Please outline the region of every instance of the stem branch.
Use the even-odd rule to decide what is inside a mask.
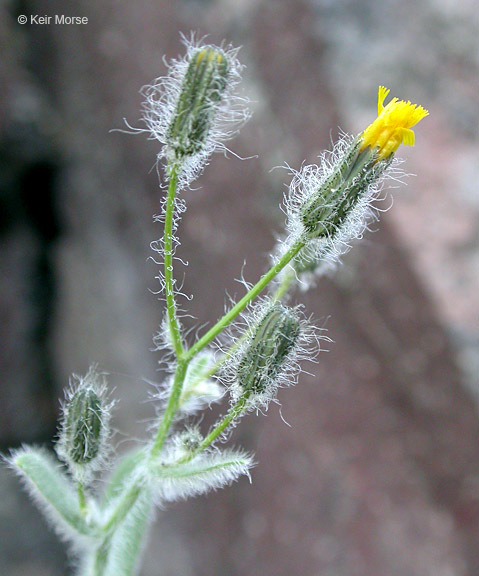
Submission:
[[[84,518],[87,512],[87,506],[83,482],[79,481],[77,483],[77,491],[79,504],[80,512]]]
[[[181,464],[188,462],[204,450],[217,439],[226,428],[232,423],[234,419],[241,415],[246,406],[250,394],[249,390],[242,395],[226,415],[209,433],[203,440],[197,449],[175,462],[175,466]]]
[[[157,434],[150,452],[151,457],[158,455],[162,448],[166,439],[168,431],[178,408],[182,387],[186,373],[188,363],[187,361],[179,360],[177,365],[173,383],[167,406],[164,413],[158,429]]]
[[[305,246],[305,241],[300,239],[296,241],[293,245],[282,257],[243,297],[230,311],[226,314],[201,338],[190,348],[184,354],[184,359],[188,361],[212,341],[223,329],[229,325],[248,304],[251,301],[263,291],[270,281],[274,279],[277,275],[298,253]]]

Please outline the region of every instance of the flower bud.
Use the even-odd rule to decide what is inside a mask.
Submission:
[[[359,152],[360,142],[357,138],[345,152],[344,157],[333,172],[315,192],[306,198],[299,211],[300,219],[309,238],[332,237],[341,226],[357,203],[361,195],[367,192],[368,188],[390,164],[392,158],[378,162],[376,154],[370,148]]]
[[[193,155],[202,149],[209,133],[211,124],[215,114],[216,108],[220,101],[227,84],[229,66],[226,54],[221,50],[213,46],[205,46],[192,53],[182,84],[175,111],[172,117],[166,136],[168,148],[174,152],[174,156],[178,159]]]
[[[104,381],[94,368],[90,369],[84,378],[74,377],[78,382],[67,391],[66,401],[63,406],[63,418],[60,431],[60,438],[56,448],[59,456],[69,467],[71,471],[78,479],[82,479],[91,471],[98,468],[105,457],[109,432],[108,426],[109,422],[111,405],[107,405],[105,400],[106,392]]]
[[[414,145],[415,137],[412,127],[429,114],[422,106],[394,98],[384,106],[384,101],[390,91],[381,85],[378,90],[378,117],[361,133],[356,136],[343,135],[335,144],[332,150],[320,154],[320,165],[303,166],[300,171],[292,170],[293,178],[285,199],[286,206],[288,237],[278,245],[275,257],[275,263],[299,241],[305,245],[284,274],[291,274],[291,268],[300,282],[302,289],[306,289],[314,283],[314,278],[335,266],[350,248],[353,241],[362,238],[369,222],[378,218],[379,209],[375,203],[389,178],[397,182],[406,175],[399,167],[401,162],[395,159],[395,153],[401,144],[409,146]]]
[[[74,395],[66,408],[65,427],[65,448],[71,460],[77,464],[86,464],[98,456],[100,445],[100,438],[102,429],[101,412],[101,400],[97,393],[92,389],[78,389]]]
[[[236,377],[239,384],[244,392],[249,392],[253,395],[261,395],[267,393],[278,377],[284,370],[288,357],[294,349],[300,336],[301,327],[295,311],[284,306],[277,301],[267,311],[255,329],[247,346],[238,364]]]

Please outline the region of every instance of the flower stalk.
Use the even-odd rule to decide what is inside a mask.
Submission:
[[[216,324],[185,353],[184,357],[187,361],[209,344],[247,307],[250,302],[254,300],[283,269],[300,251],[305,245],[305,241],[301,239],[292,246],[287,251],[276,264],[272,266],[264,276],[239,300],[237,304],[230,309]]]
[[[177,318],[173,274],[173,221],[178,180],[179,165],[174,163],[168,168],[169,179],[168,191],[165,212],[164,239],[164,269],[165,293],[168,321],[169,334],[177,357],[183,356],[183,347],[179,323]]]

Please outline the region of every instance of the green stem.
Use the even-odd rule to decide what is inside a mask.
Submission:
[[[218,438],[219,435],[228,427],[230,423],[242,413],[246,405],[250,392],[248,391],[241,396],[236,403],[221,421],[210,432],[204,439],[198,448],[197,453],[201,452]]]
[[[178,360],[172,388],[168,401],[168,403],[159,426],[156,437],[150,452],[151,457],[158,455],[162,448],[166,439],[168,431],[178,408],[182,387],[186,373],[188,361]]]
[[[172,282],[172,217],[177,178],[175,167],[169,172],[171,177],[166,208],[165,227],[165,280],[169,326],[178,360],[171,393],[149,456],[153,459],[163,448],[170,426],[177,411],[188,364],[192,357],[220,333],[266,286],[296,255],[305,246],[303,241],[296,242],[285,254],[235,306],[194,346],[185,352],[182,345],[179,327],[177,322]],[[102,572],[106,564],[112,534],[127,515],[137,501],[142,489],[138,482],[134,482],[122,496],[113,513],[103,527],[104,539],[96,554],[95,569],[98,574]],[[175,464],[187,463],[212,444],[245,409],[250,393],[246,391],[226,415],[208,434],[195,451],[189,454]],[[286,292],[291,282],[291,276],[287,275],[273,296],[275,300],[280,299]],[[86,505],[83,487],[79,482],[78,493],[81,511]],[[227,353],[205,376],[213,375],[229,355]]]
[[[170,177],[165,213],[164,250],[164,266],[165,290],[169,330],[177,360],[177,364],[172,388],[166,409],[161,420],[154,443],[151,450],[151,456],[157,455],[163,446],[170,426],[177,411],[187,366],[189,361],[183,361],[184,351],[179,325],[176,313],[176,306],[173,285],[173,259],[172,255],[173,221],[175,198],[178,180],[178,165],[174,163],[168,169],[169,179]]]
[[[80,512],[83,517],[85,517],[87,512],[87,506],[83,482],[78,481],[80,482],[77,482],[77,491],[79,504]]]
[[[273,302],[279,301],[285,296],[289,289],[295,277],[295,273],[294,270],[289,270],[284,276],[280,284],[272,296]]]
[[[150,453],[151,457],[158,455],[164,445],[168,431],[179,406],[179,401],[187,367],[192,358],[219,334],[267,285],[297,254],[305,245],[304,240],[298,240],[283,256],[256,284],[249,292],[194,345],[189,350],[183,350],[179,355],[172,388],[170,396],[154,442]],[[213,373],[213,375],[219,367],[218,365]]]
[[[175,352],[177,357],[181,357],[184,351],[181,336],[180,329],[176,313],[176,307],[174,291],[173,268],[173,222],[175,202],[178,180],[178,173],[179,169],[177,164],[173,163],[168,170],[169,178],[169,182],[165,213],[164,238],[164,269],[165,291],[169,330]]]
[[[106,537],[115,530],[118,525],[122,522],[137,500],[142,488],[139,481],[135,481],[122,496],[113,513],[103,527],[103,531]]]
[[[236,341],[222,356],[211,368],[198,376],[197,380],[200,381],[206,380],[216,374],[220,368],[224,365],[227,360],[248,335],[248,332],[244,332]],[[272,296],[272,300],[275,301],[281,300],[288,291],[295,277],[294,271],[289,271],[284,277],[281,283]]]
[[[244,332],[235,342],[221,357],[209,370],[198,376],[197,381],[201,381],[206,380],[216,374],[221,367],[225,364],[227,360],[236,350],[247,336],[249,332]]]
[[[93,572],[94,576],[103,576],[108,560],[108,556],[110,552],[110,548],[112,536],[110,533],[101,543],[95,553],[93,564]]]
[[[184,354],[183,359],[188,361],[206,346],[226,327],[235,319],[238,315],[254,298],[260,294],[270,281],[274,279],[277,275],[298,253],[305,246],[305,241],[300,239],[296,242],[268,272],[264,275],[230,311],[226,314],[201,338],[190,348]]]
[[[218,438],[221,434],[245,409],[250,393],[249,391],[242,395],[222,420],[213,428],[196,449],[176,462],[175,462],[174,466],[188,462],[204,450]]]

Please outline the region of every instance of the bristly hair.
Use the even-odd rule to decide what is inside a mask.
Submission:
[[[287,308],[288,313],[294,317],[299,329],[293,345],[289,349],[287,354],[282,360],[282,365],[272,378],[265,375],[263,382],[264,386],[262,390],[253,392],[249,397],[247,403],[247,410],[266,411],[271,401],[278,403],[276,397],[278,388],[294,385],[301,371],[301,360],[314,361],[317,354],[320,350],[319,340],[331,341],[328,337],[321,334],[321,330],[311,324],[302,311],[302,305],[292,308]],[[224,364],[221,370],[220,377],[229,389],[233,406],[244,391],[242,386],[238,379],[238,369],[253,340],[256,329],[273,308],[279,304],[270,298],[266,297],[249,306],[230,330],[230,336],[233,351]]]
[[[220,101],[214,103],[215,112],[207,137],[201,150],[185,158],[182,164],[179,180],[180,187],[187,187],[196,179],[203,170],[213,152],[218,151],[227,151],[224,142],[233,137],[250,116],[250,112],[247,108],[247,99],[236,94],[236,90],[241,78],[243,67],[239,62],[237,56],[239,49],[227,44],[216,48],[222,51],[228,61],[228,74],[225,88]],[[157,140],[163,145],[157,157],[158,161],[165,159],[170,161],[172,152],[167,145],[167,133],[175,113],[178,100],[183,86],[183,82],[191,59],[195,52],[203,46],[205,37],[197,39],[193,33],[189,38],[182,36],[182,41],[186,48],[185,56],[169,61],[167,75],[156,79],[151,85],[146,85],[141,89],[141,93],[144,97],[142,121],[146,124],[146,129],[131,129],[135,132],[149,132],[149,138]]]
[[[111,431],[110,426],[111,411],[115,403],[109,400],[105,374],[98,371],[96,365],[92,365],[85,376],[72,375],[69,388],[65,389],[65,399],[62,403],[62,413],[59,428],[59,438],[55,447],[58,457],[66,463],[70,471],[77,480],[87,483],[96,471],[104,469],[107,465],[112,449],[110,442]],[[72,458],[70,437],[73,431],[70,427],[72,423],[68,417],[69,409],[77,394],[82,391],[92,391],[98,400],[98,404],[94,410],[100,422],[98,437],[94,440],[97,444],[95,456],[87,462],[79,464]],[[87,443],[89,433],[83,442]],[[86,430],[82,430],[83,435]]]
[[[308,239],[307,244],[293,261],[279,275],[278,281],[293,270],[296,275],[301,289],[305,290],[314,285],[315,279],[334,268],[340,263],[341,257],[349,251],[353,242],[362,238],[372,222],[378,220],[381,210],[373,203],[384,199],[381,194],[388,179],[399,183],[406,173],[399,167],[403,160],[393,158],[391,163],[384,170],[379,172],[377,178],[366,187],[342,222],[332,233],[319,238]],[[344,160],[345,156],[358,138],[344,133],[330,151],[324,151],[320,156],[320,165],[305,165],[298,171],[286,166],[293,177],[288,190],[284,197],[284,211],[287,217],[286,226],[287,233],[285,239],[279,240],[272,258],[274,263],[298,240],[304,236],[305,231],[300,216],[300,209],[324,184],[333,174]]]

